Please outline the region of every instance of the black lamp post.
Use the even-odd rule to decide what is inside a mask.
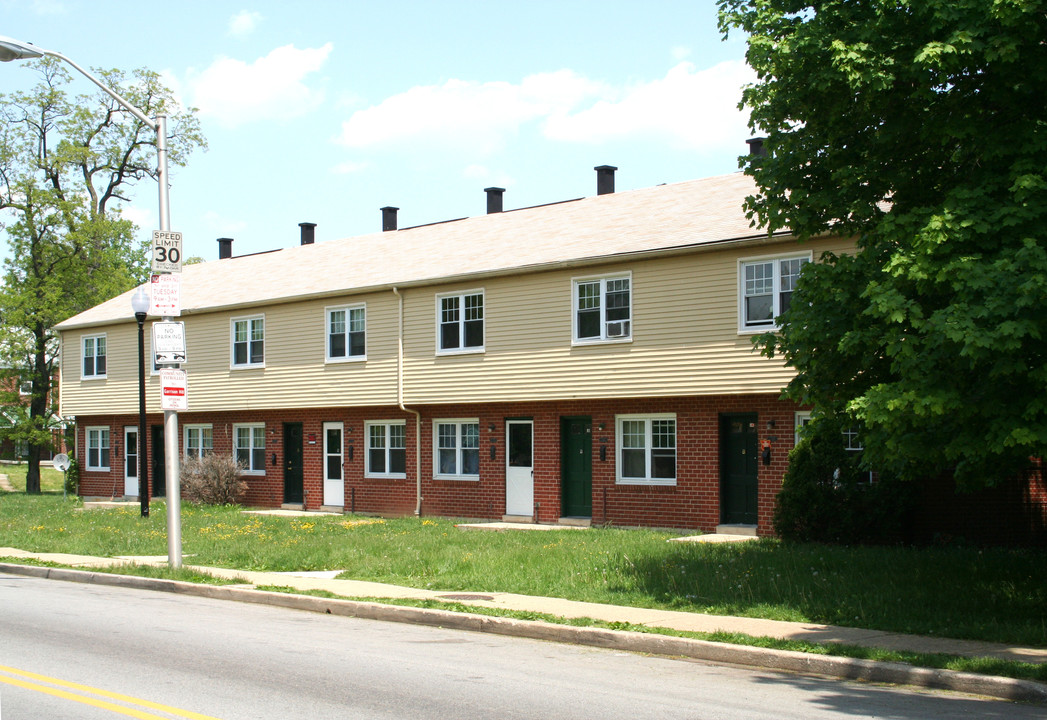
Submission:
[[[138,475],[141,510],[141,517],[149,517],[149,488],[147,466],[145,372],[144,331],[144,323],[150,304],[150,298],[141,286],[132,297],[132,306],[138,327],[139,418],[139,423],[137,435],[139,450],[139,468]]]

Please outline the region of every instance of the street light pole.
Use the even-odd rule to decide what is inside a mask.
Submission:
[[[89,72],[61,53],[3,36],[0,36],[0,61],[5,62],[40,58],[44,56],[54,57],[70,65],[96,85],[136,118],[154,130],[157,136],[158,181],[159,185],[159,219],[161,232],[170,232],[170,226],[166,116],[161,114],[153,120],[149,118],[140,110]],[[165,410],[164,421],[167,488],[168,554],[170,568],[179,568],[182,564],[180,514],[180,466],[178,450],[178,426],[177,411]],[[166,322],[173,319],[169,317],[163,317]],[[145,482],[144,476],[139,482]]]
[[[150,303],[149,297],[140,286],[132,298],[132,305],[138,328],[138,363],[139,397],[139,421],[137,435],[139,450],[139,467],[138,471],[139,487],[139,495],[142,517],[149,517],[149,493],[146,432],[145,356],[144,347],[144,323]]]

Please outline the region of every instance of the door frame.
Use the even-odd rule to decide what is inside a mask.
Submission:
[[[138,426],[124,426],[124,496],[140,496],[141,486],[138,476],[140,471],[140,450],[138,430]],[[134,442],[129,442],[128,437],[132,432],[135,436]],[[133,470],[133,475],[129,474],[129,470]],[[129,464],[133,456],[133,464]]]
[[[505,428],[506,465],[505,474],[505,515],[534,518],[534,419],[506,419]],[[513,455],[512,430],[513,426],[527,426],[530,432],[529,465],[513,465]]]
[[[344,470],[345,452],[344,447],[345,443],[344,422],[322,422],[323,478],[323,505],[333,507],[345,507],[345,474]],[[338,430],[338,444],[337,453],[330,452],[328,444],[328,433],[332,430]],[[330,467],[330,459],[338,457],[338,478],[329,477]]]

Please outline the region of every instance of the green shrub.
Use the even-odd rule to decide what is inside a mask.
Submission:
[[[202,458],[184,457],[182,462],[180,487],[183,500],[190,503],[213,505],[237,504],[247,491],[247,483],[241,477],[245,467],[230,456],[211,453]]]
[[[820,418],[808,426],[805,436],[792,452],[782,488],[778,495],[773,520],[775,531],[784,541],[844,544],[886,544],[908,540],[915,497],[913,486],[886,473],[876,473],[871,483],[868,470],[861,465],[861,453],[847,450],[844,444],[843,423],[829,418]]]
[[[65,490],[68,495],[74,496],[78,494],[79,480],[79,465],[76,459],[71,459],[69,466],[65,474]]]

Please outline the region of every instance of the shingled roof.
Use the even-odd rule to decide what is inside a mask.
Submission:
[[[620,192],[405,229],[358,236],[185,266],[182,274],[181,297],[182,315],[320,297],[523,272],[561,265],[598,262],[632,254],[673,250],[767,236],[747,220],[741,205],[746,196],[756,192],[752,179],[740,173]],[[58,324],[62,330],[131,320],[131,290]]]

